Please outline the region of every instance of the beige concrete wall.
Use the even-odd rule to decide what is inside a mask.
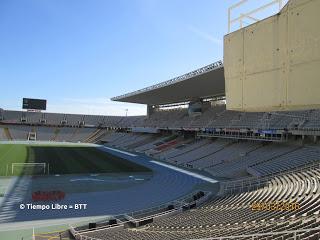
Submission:
[[[252,111],[266,111],[320,108],[320,0],[291,0],[283,9],[280,13],[276,15],[229,34],[224,37],[224,64],[226,87],[227,108],[231,110]]]

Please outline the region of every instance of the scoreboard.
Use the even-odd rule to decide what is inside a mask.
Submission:
[[[27,98],[23,98],[22,108],[24,109],[41,110],[46,110],[46,108],[47,100],[39,99],[33,99]]]

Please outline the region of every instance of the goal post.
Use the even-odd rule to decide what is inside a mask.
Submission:
[[[0,186],[0,198],[5,196],[6,192],[6,187],[4,186]]]
[[[45,175],[47,172],[47,164],[43,162],[44,163],[11,163],[11,174],[14,175],[18,172],[19,174],[26,175]]]

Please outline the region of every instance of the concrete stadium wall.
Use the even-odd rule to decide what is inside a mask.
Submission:
[[[267,111],[290,110],[316,108],[320,108],[320,96],[319,92],[320,86],[320,29],[319,25],[320,19],[320,0],[291,0],[278,14],[229,34],[224,37],[224,63],[226,87],[226,91],[227,109],[231,110],[250,111]]]

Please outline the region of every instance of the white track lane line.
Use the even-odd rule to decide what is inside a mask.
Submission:
[[[128,155],[134,157],[138,156],[137,155],[124,151],[112,148],[104,146],[104,148],[117,152]]]
[[[218,181],[212,178],[207,177],[199,174],[182,169],[179,168],[171,165],[160,162],[154,161],[150,161],[150,162],[160,165],[164,167],[166,167],[179,172],[192,176],[211,183],[217,183]]]

